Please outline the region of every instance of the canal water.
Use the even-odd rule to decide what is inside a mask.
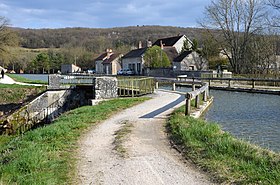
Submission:
[[[276,152],[280,152],[280,96],[276,95],[256,94],[247,93],[241,92],[232,92],[226,91],[210,90],[210,95],[214,97],[214,101],[212,105],[209,110],[205,113],[204,117],[207,121],[211,122],[215,122],[219,124],[224,131],[228,131],[233,135],[238,138],[244,139],[250,142],[260,146],[264,148],[267,148]],[[180,87],[182,88],[177,88],[177,91],[186,92],[192,90],[189,88]],[[161,88],[167,89],[171,90],[171,86],[162,86]]]
[[[42,80],[40,81],[48,82],[48,74],[18,74],[16,75],[21,76],[28,79],[33,80]]]

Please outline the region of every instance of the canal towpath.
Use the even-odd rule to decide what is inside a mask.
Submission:
[[[146,101],[138,105],[123,111],[106,120],[93,128],[83,136],[79,143],[78,162],[77,168],[78,174],[77,184],[144,184],[142,185],[151,184],[213,184],[205,174],[199,170],[192,164],[187,161],[179,154],[177,150],[173,149],[168,139],[167,133],[165,131],[165,124],[168,117],[174,109],[184,104],[184,95],[175,93],[157,90],[155,94],[151,95],[152,99]],[[125,137],[121,144],[122,149],[126,152],[124,157],[115,149],[115,144],[117,136],[117,132],[121,130],[125,125],[129,125],[130,132]]]
[[[26,83],[18,82],[14,80],[10,77],[8,75],[4,75],[4,78],[0,78],[0,84],[13,84],[24,85],[39,86],[43,86],[40,84],[32,84]]]

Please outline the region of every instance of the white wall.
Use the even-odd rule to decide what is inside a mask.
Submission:
[[[144,61],[143,58],[137,57],[139,58],[126,58],[122,59],[122,68],[125,69],[130,69],[129,66],[129,64],[134,64],[134,69],[132,69],[136,74],[140,74],[142,73],[143,65]],[[140,69],[138,72],[137,68],[137,64],[140,64]]]
[[[184,41],[187,40],[188,40],[190,47],[191,45],[191,41],[185,36],[181,37],[174,45],[174,46],[178,53],[180,53],[184,44]]]
[[[201,58],[200,59],[198,53],[194,52],[193,52],[186,57],[180,62],[173,62],[173,66],[177,66],[172,68],[176,71],[182,71],[199,70],[206,70],[208,67],[207,63],[205,59],[202,59],[204,61],[201,61]],[[202,69],[198,69],[198,67],[202,67]]]

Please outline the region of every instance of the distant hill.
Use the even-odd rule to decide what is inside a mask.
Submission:
[[[100,52],[109,47],[114,48],[125,46],[137,46],[138,41],[142,41],[144,47],[147,40],[154,42],[158,39],[166,37],[180,35],[184,34],[191,39],[195,39],[200,40],[204,29],[196,28],[168,27],[170,26],[135,26],[133,27],[126,27],[106,28],[108,29],[100,28],[73,28],[51,29],[29,29],[13,28],[19,35],[21,40],[20,42],[22,47],[29,48],[51,48],[74,47],[83,47],[92,52]]]

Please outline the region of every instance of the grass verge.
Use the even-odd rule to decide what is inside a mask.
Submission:
[[[46,87],[43,86],[39,87],[22,85],[12,84],[0,84],[0,105],[5,104],[12,103],[16,103],[25,101],[27,99],[37,95],[38,94],[46,90]]]
[[[49,83],[39,80],[31,80],[23,77],[16,74],[6,74],[14,80],[18,82],[26,83],[35,84],[47,84]]]
[[[127,99],[118,99],[102,102],[96,106],[86,106],[71,111],[61,116],[51,124],[25,133],[25,134],[18,136],[0,136],[0,184],[17,184],[21,185],[40,184],[71,184],[75,175],[75,151],[77,148],[77,141],[82,133],[86,131],[87,129],[101,121],[106,119],[116,112],[147,100],[147,98],[129,98]]]
[[[280,155],[275,153],[250,144],[244,141],[238,140],[228,133],[222,131],[218,125],[213,123],[209,124],[203,120],[195,119],[191,117],[185,117],[183,107],[173,113],[167,125],[171,134],[171,138],[177,146],[180,146],[185,156],[206,171],[209,172],[214,179],[220,183],[227,184],[280,184]]]
[[[123,147],[123,143],[126,137],[130,132],[131,134],[131,129],[133,125],[127,121],[125,121],[122,123],[123,125],[120,129],[115,132],[115,139],[113,143],[115,147],[114,146],[114,150],[116,150],[120,157],[126,158],[125,157],[127,156],[127,152],[124,146]]]

